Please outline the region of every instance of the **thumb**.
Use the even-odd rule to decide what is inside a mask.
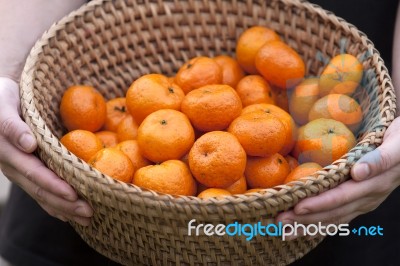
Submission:
[[[6,83],[2,80],[0,88],[1,93],[0,98],[0,135],[6,139],[21,150],[25,152],[31,153],[36,149],[37,143],[28,125],[22,121],[19,115],[18,111],[19,105],[18,86],[16,83],[12,84],[9,82]]]
[[[400,136],[397,135],[400,129],[400,122],[399,118],[396,118],[387,130],[384,137],[383,142],[379,147],[363,156],[352,168],[351,171],[352,178],[356,181],[360,181],[365,180],[382,173],[396,165],[400,163],[400,155],[398,151],[398,147],[400,147]]]

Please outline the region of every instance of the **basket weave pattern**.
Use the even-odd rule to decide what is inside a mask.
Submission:
[[[394,118],[395,110],[395,97],[391,80],[380,56],[366,36],[351,25],[339,18],[305,1],[281,0],[253,1],[249,0],[185,1],[98,0],[92,2],[71,14],[50,28],[36,44],[27,60],[21,81],[21,100],[23,116],[36,135],[39,145],[38,154],[48,167],[74,187],[93,207],[95,212],[92,224],[86,228],[73,223],[75,229],[89,245],[106,256],[125,265],[152,264],[190,264],[285,265],[303,256],[321,241],[321,236],[310,241],[303,238],[288,242],[281,241],[278,237],[257,236],[250,242],[243,237],[217,236],[187,236],[187,223],[194,218],[197,223],[227,224],[236,221],[243,223],[271,222],[278,212],[291,208],[300,200],[333,188],[348,178],[350,168],[360,157],[380,144],[386,129]],[[358,57],[362,62],[365,70],[362,85],[355,95],[364,110],[364,122],[358,138],[358,145],[340,159],[315,174],[305,182],[296,182],[290,186],[285,185],[259,193],[227,197],[222,200],[203,200],[193,197],[172,197],[116,181],[102,174],[66,150],[59,140],[65,132],[60,120],[59,105],[63,91],[69,86],[75,84],[89,84],[95,86],[108,99],[118,96],[123,96],[133,80],[144,74],[157,72],[172,76],[184,62],[197,55],[234,54],[237,38],[243,30],[254,25],[265,25],[276,30],[287,43],[301,54],[306,64],[309,75],[320,75],[327,59],[344,51]]]

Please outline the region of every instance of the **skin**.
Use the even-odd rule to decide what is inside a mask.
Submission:
[[[82,0],[71,0],[67,1],[61,0],[24,0],[14,1],[0,0],[0,10],[2,10],[0,18],[0,139],[0,169],[11,182],[18,185],[32,197],[50,215],[64,221],[73,220],[85,226],[89,224],[93,212],[88,203],[80,199],[73,188],[48,169],[38,158],[31,154],[38,146],[29,128],[20,118],[20,106],[18,81],[27,55],[34,43],[51,24],[86,2]]]
[[[386,131],[382,145],[359,160],[354,166],[351,171],[352,179],[332,189],[317,196],[308,198],[303,200],[292,210],[282,213],[276,218],[276,222],[291,223],[297,221],[298,223],[307,224],[322,222],[327,223],[348,223],[356,217],[374,210],[400,185],[400,153],[397,151],[400,144],[400,137],[398,133],[400,130],[400,119],[398,116]],[[392,77],[397,97],[398,99],[400,95],[400,49],[395,49],[400,47],[400,7],[399,7],[396,24],[393,55],[393,70]],[[397,107],[398,113],[400,105],[398,100]],[[295,239],[294,235],[290,239]]]

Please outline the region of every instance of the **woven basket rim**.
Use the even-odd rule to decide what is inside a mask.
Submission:
[[[298,181],[294,181],[286,185],[281,185],[274,188],[263,189],[262,191],[249,194],[244,194],[228,196],[221,199],[209,198],[211,199],[203,199],[193,196],[176,196],[160,193],[115,180],[93,168],[85,162],[71,153],[63,146],[59,140],[56,144],[40,140],[43,135],[47,138],[58,139],[47,127],[40,130],[43,134],[33,130],[38,140],[39,147],[45,150],[61,149],[65,152],[69,153],[72,162],[81,163],[88,172],[95,172],[106,181],[98,186],[109,186],[121,189],[128,193],[139,194],[140,196],[151,200],[153,205],[158,205],[158,201],[169,201],[177,203],[183,202],[187,205],[206,205],[221,206],[228,203],[235,204],[257,200],[265,200],[278,197],[283,194],[293,196],[296,191],[304,192],[304,195],[316,194],[320,192],[321,183],[326,177],[325,173],[330,173],[334,174],[336,167],[348,164],[346,158],[355,148],[368,145],[374,150],[375,146],[368,144],[369,140],[369,135],[378,131],[384,132],[394,118],[395,110],[395,105],[392,109],[387,111],[394,114],[387,119],[383,119],[380,113],[380,118],[385,122],[375,128],[370,130],[370,134],[363,136],[351,150],[330,165],[323,167],[324,169],[304,178],[307,182]],[[72,22],[78,17],[82,16],[85,12],[92,11],[106,2],[112,2],[112,0],[95,0],[84,5],[55,23],[44,33],[31,50],[23,70],[20,83],[20,94],[32,105],[34,100],[33,93],[33,83],[35,76],[35,63],[39,57],[44,46],[48,44],[50,39],[60,30],[64,29],[67,24]],[[390,81],[390,87],[393,91],[393,86],[388,72],[379,53],[375,48],[373,44],[364,33],[360,31],[353,25],[331,12],[324,9],[317,5],[304,0],[297,1],[287,0],[281,0],[284,4],[298,5],[310,12],[316,12],[320,16],[332,23],[338,24],[345,30],[349,31],[354,35],[358,36],[365,41],[366,46],[382,65],[380,66],[374,65],[377,76],[382,77],[388,77]],[[43,121],[36,108],[34,114],[27,114],[37,119]],[[74,165],[73,166],[78,172],[83,170]],[[390,99],[384,99],[384,101],[390,101]],[[387,103],[383,102],[380,104],[384,105]]]

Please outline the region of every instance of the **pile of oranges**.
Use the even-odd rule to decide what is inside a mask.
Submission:
[[[60,106],[62,122],[68,131],[61,139],[62,144],[71,152],[100,171],[118,180],[163,193],[192,196],[205,198],[252,192],[288,183],[312,174],[338,159],[356,144],[355,135],[362,121],[362,109],[352,95],[360,83],[363,69],[361,63],[351,54],[341,54],[331,59],[319,77],[306,77],[306,66],[299,54],[280,38],[277,33],[267,27],[255,26],[244,31],[237,42],[235,57],[220,55],[215,57],[199,56],[191,59],[180,67],[175,76],[169,77],[159,73],[146,74],[133,81],[124,97],[107,100],[92,86],[80,85],[71,86],[64,93]]]

